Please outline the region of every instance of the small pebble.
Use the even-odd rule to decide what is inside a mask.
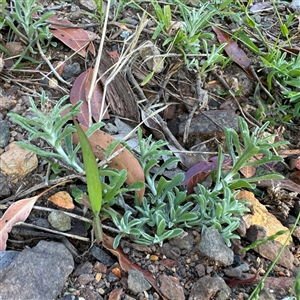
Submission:
[[[0,122],[0,148],[5,148],[8,144],[10,137],[9,127],[7,123],[8,122]]]
[[[71,218],[61,211],[53,211],[49,214],[48,219],[48,220],[52,227],[57,230],[62,232],[67,231],[71,229]]]

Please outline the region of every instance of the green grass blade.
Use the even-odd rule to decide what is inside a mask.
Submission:
[[[99,177],[98,168],[95,157],[89,142],[88,139],[76,120],[73,117],[73,121],[77,130],[80,141],[82,151],[84,167],[85,167],[87,183],[88,190],[90,201],[92,208],[92,210],[95,216],[99,214],[101,209],[102,201],[102,186]]]

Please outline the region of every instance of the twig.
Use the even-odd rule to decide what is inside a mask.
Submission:
[[[44,60],[48,65],[58,80],[70,87],[72,86],[69,82],[65,81],[57,72],[42,50],[42,49],[38,40],[37,39],[37,43],[38,49],[40,53],[40,54]]]
[[[273,102],[277,102],[276,101],[272,95],[270,93],[264,86],[261,82],[261,81],[258,77],[255,71],[253,66],[250,66],[250,70],[252,74],[256,79],[260,86],[264,91],[270,98],[270,100],[271,98]]]
[[[89,238],[81,237],[83,236],[74,235],[63,232],[58,231],[47,228],[46,228],[31,224],[22,222],[17,222],[19,223],[15,223],[15,226],[19,225],[36,229],[41,230],[52,233],[68,237],[84,241],[89,242],[90,240]]]
[[[62,23],[48,20],[44,21],[49,24],[58,26],[62,27],[71,28],[85,28],[94,27],[98,27],[102,24],[98,23],[81,24],[70,24]]]
[[[253,118],[249,113],[245,112],[244,111],[239,102],[236,98],[233,91],[232,90],[224,79],[217,74],[215,70],[211,70],[212,74],[219,80],[228,91],[233,98],[237,105],[242,115],[247,122],[253,126],[257,126],[261,127],[262,125],[262,124]],[[250,119],[252,120],[249,120]]]
[[[70,217],[78,219],[84,222],[86,222],[92,224],[93,222],[93,221],[89,219],[82,216],[65,211],[62,212]],[[50,212],[57,211],[62,211],[60,210],[44,207],[34,205],[33,208],[34,209],[42,211],[46,211]]]
[[[91,102],[91,101],[97,82],[97,76],[100,65],[104,44],[106,33],[107,26],[109,13],[110,5],[111,1],[109,0],[107,2],[106,15],[103,26],[102,38],[101,39],[97,57],[94,68],[93,73],[91,84],[87,97],[88,106],[89,118],[89,124],[91,127],[92,123]],[[100,117],[101,119],[102,115],[104,108],[105,96],[103,90],[102,103],[100,113]],[[100,121],[102,120],[97,120]]]
[[[187,153],[187,150],[183,147],[180,144],[169,129],[165,121],[161,118],[159,114],[158,113],[155,117],[160,125],[163,132],[172,144],[180,150],[182,151],[186,151]]]
[[[42,183],[36,185],[31,188],[16,195],[11,196],[5,199],[0,201],[0,204],[7,203],[12,200],[14,200],[22,198],[32,193],[33,192],[43,188],[48,188],[49,186],[44,183],[46,182],[42,182]],[[49,181],[49,185],[51,186],[62,182],[68,180],[76,179],[80,179],[84,182],[86,182],[85,177],[84,179],[83,174],[73,174],[71,175]]]
[[[183,138],[183,143],[185,144],[188,139],[189,130],[191,121],[196,111],[203,99],[202,100],[201,89],[201,78],[198,70],[196,77],[196,86],[197,98],[190,112],[187,120],[185,124]]]

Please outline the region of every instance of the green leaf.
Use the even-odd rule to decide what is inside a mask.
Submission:
[[[280,27],[281,31],[284,36],[288,36],[289,32],[289,31],[286,25],[284,24],[283,23]]]
[[[241,251],[245,252],[255,248],[260,245],[266,243],[267,241],[271,241],[276,239],[276,237],[277,237],[284,234],[290,230],[280,230],[275,234],[263,239],[257,241],[246,247],[241,249]]]
[[[84,166],[85,167],[87,183],[89,196],[93,212],[95,216],[99,214],[101,209],[102,201],[102,188],[98,172],[98,168],[95,157],[89,142],[85,134],[78,123],[73,116],[73,121],[77,130],[81,146],[83,158]]]

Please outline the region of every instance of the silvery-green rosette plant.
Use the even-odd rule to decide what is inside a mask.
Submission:
[[[120,231],[115,240],[115,248],[122,237],[126,235],[130,236],[135,242],[148,245],[155,243],[161,244],[164,240],[180,236],[184,233],[184,228],[198,228],[203,231],[210,226],[218,229],[227,245],[230,245],[230,238],[240,238],[234,232],[239,226],[239,216],[248,211],[244,201],[235,199],[239,188],[245,188],[253,189],[256,181],[284,178],[280,174],[270,173],[248,178],[240,178],[239,171],[242,167],[263,165],[267,163],[281,161],[281,157],[273,154],[271,150],[287,143],[283,140],[276,143],[269,142],[274,138],[274,135],[263,136],[268,124],[264,124],[261,128],[255,128],[251,134],[246,123],[243,119],[239,117],[239,127],[242,138],[241,142],[236,131],[230,128],[225,128],[225,134],[228,151],[232,161],[232,169],[227,173],[222,173],[222,166],[224,159],[224,154],[219,146],[217,167],[214,173],[214,186],[211,190],[198,183],[197,193],[187,196],[187,191],[179,189],[184,179],[184,173],[179,173],[169,181],[163,176],[165,169],[180,159],[173,157],[171,151],[163,149],[167,142],[161,141],[152,141],[151,136],[146,139],[142,138],[141,129],[138,133],[140,152],[139,161],[144,170],[148,192],[141,205],[135,207],[138,212],[136,216],[132,216],[132,212],[128,211],[120,218],[114,213],[110,213],[115,224]],[[171,157],[163,163],[154,174],[150,173],[152,169],[161,159],[163,155]],[[263,154],[262,158],[252,159],[258,154]]]
[[[268,122],[260,128],[254,128],[251,133],[244,119],[239,118],[239,126],[241,139],[235,130],[228,128],[224,129],[228,153],[232,161],[232,168],[225,174],[222,169],[224,157],[221,147],[219,147],[216,169],[212,175],[214,183],[210,190],[199,183],[194,194],[188,195],[182,184],[185,175],[181,172],[169,180],[164,177],[164,171],[180,159],[174,157],[170,150],[164,149],[168,142],[162,141],[153,141],[151,136],[144,139],[139,128],[138,137],[140,152],[137,158],[144,171],[147,191],[140,205],[136,198],[134,207],[124,203],[124,195],[143,187],[141,182],[128,187],[125,186],[126,170],[115,170],[103,166],[98,169],[98,174],[81,162],[76,154],[81,147],[72,145],[72,135],[77,129],[68,121],[79,113],[80,102],[73,106],[69,104],[62,105],[67,97],[63,97],[51,110],[39,110],[31,98],[31,109],[35,115],[30,119],[13,113],[9,113],[10,118],[29,132],[29,140],[40,138],[44,140],[51,146],[50,150],[41,149],[30,143],[18,142],[19,145],[34,152],[53,164],[49,157],[53,157],[68,165],[80,174],[84,169],[88,177],[93,177],[93,182],[100,181],[102,194],[91,199],[92,206],[95,217],[99,220],[98,215],[110,216],[118,231],[114,241],[114,248],[118,245],[121,238],[127,236],[137,243],[150,245],[154,243],[162,244],[164,240],[178,237],[183,234],[186,228],[204,230],[209,227],[214,227],[219,231],[227,245],[230,245],[230,238],[239,238],[234,232],[239,225],[239,217],[249,210],[243,201],[235,199],[239,188],[253,189],[257,181],[283,178],[282,174],[268,173],[248,178],[240,178],[239,173],[240,169],[247,166],[257,166],[282,160],[282,158],[272,153],[272,149],[284,145],[286,141],[271,142],[275,135],[265,135]],[[96,123],[87,132],[88,136],[103,124]],[[48,99],[43,92],[41,102],[42,106],[46,105]],[[88,161],[94,160],[94,156],[90,155]],[[62,118],[62,111],[69,109]],[[170,157],[163,162],[162,157]],[[153,172],[154,166],[158,166],[157,170]],[[82,152],[88,151],[83,147]],[[93,176],[89,176],[91,171]]]

